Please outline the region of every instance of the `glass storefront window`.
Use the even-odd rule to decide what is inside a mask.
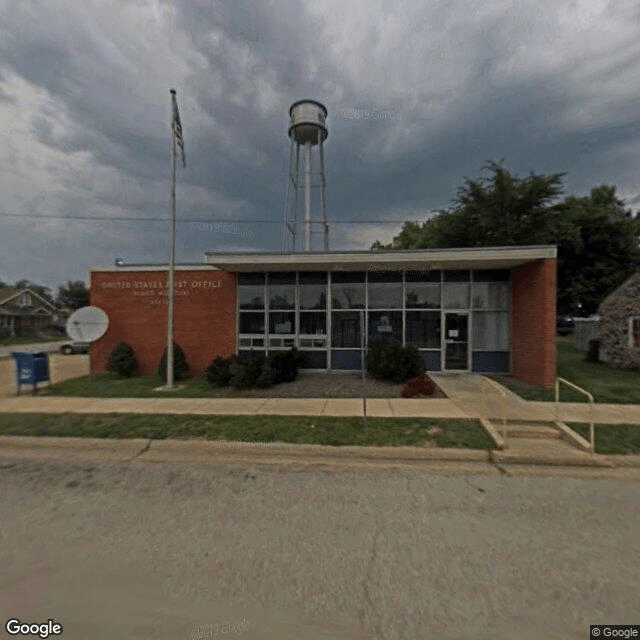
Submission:
[[[300,334],[308,335],[317,334],[326,335],[326,312],[300,312]]]
[[[332,324],[331,328],[332,334],[332,347],[337,348],[344,348],[355,347],[360,348],[361,344],[360,319],[360,312],[332,312]]]
[[[384,342],[390,339],[394,339],[402,343],[402,311],[373,311],[368,313],[368,334],[369,344]]]
[[[474,283],[472,286],[472,308],[482,309],[508,310],[508,295],[509,291],[507,283]]]
[[[473,349],[479,351],[483,350],[508,351],[509,347],[509,312],[477,311],[473,313]]]
[[[269,285],[269,307],[271,310],[278,309],[295,309],[295,285]]]
[[[426,311],[407,311],[406,316],[406,330],[405,339],[407,344],[412,344],[419,348],[428,348],[441,349],[441,316],[440,312]]]
[[[442,309],[469,309],[469,283],[454,283],[446,282],[443,284],[442,297]]]
[[[440,308],[440,284],[407,283],[405,298],[407,308],[426,308],[436,309]]]
[[[265,313],[245,312],[241,312],[239,316],[239,332],[242,334],[255,334],[264,333],[265,329]]]
[[[365,285],[363,281],[362,283],[340,283],[331,285],[332,309],[363,309],[365,305]]]
[[[269,334],[296,334],[295,312],[269,312]]]
[[[313,310],[326,309],[327,303],[327,286],[320,284],[301,284],[299,288],[300,304],[300,310]]]
[[[368,305],[369,309],[395,309],[402,308],[402,282],[398,283],[369,283],[368,288]]]
[[[264,286],[246,285],[238,286],[238,292],[239,310],[253,310],[264,309],[264,296],[265,290]]]

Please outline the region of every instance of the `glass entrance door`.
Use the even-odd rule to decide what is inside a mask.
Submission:
[[[444,312],[444,365],[443,369],[446,371],[468,371],[469,367],[468,360],[469,360],[468,335],[468,326],[469,314],[465,312]]]

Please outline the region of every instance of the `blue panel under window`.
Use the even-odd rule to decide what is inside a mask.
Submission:
[[[265,351],[263,350],[239,350],[238,354],[238,358],[249,358],[253,355],[255,354],[263,356],[265,355]]]
[[[419,351],[423,366],[425,371],[441,371],[441,351],[424,351]]]
[[[300,366],[301,369],[327,369],[327,351],[302,351],[300,352],[304,357],[303,363]]]
[[[472,357],[472,371],[478,373],[509,373],[509,352],[496,352],[498,351],[484,352],[474,351]]]
[[[331,355],[331,368],[334,370],[352,370],[361,371],[361,350],[332,350]]]

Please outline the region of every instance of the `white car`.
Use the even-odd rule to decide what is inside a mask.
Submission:
[[[90,344],[85,342],[66,342],[61,345],[60,349],[60,353],[65,355],[74,354],[79,354],[89,353],[90,348]]]

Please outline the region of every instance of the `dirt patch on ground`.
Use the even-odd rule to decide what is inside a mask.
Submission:
[[[283,383],[267,389],[252,389],[241,392],[231,389],[218,389],[216,396],[221,397],[235,397],[239,395],[243,397],[278,398],[361,398],[363,394],[363,385],[361,373],[309,373],[301,372],[293,383]],[[396,384],[380,381],[367,376],[366,383],[366,395],[370,398],[400,398],[404,384]],[[445,398],[446,396],[435,383],[436,391],[431,398]]]

